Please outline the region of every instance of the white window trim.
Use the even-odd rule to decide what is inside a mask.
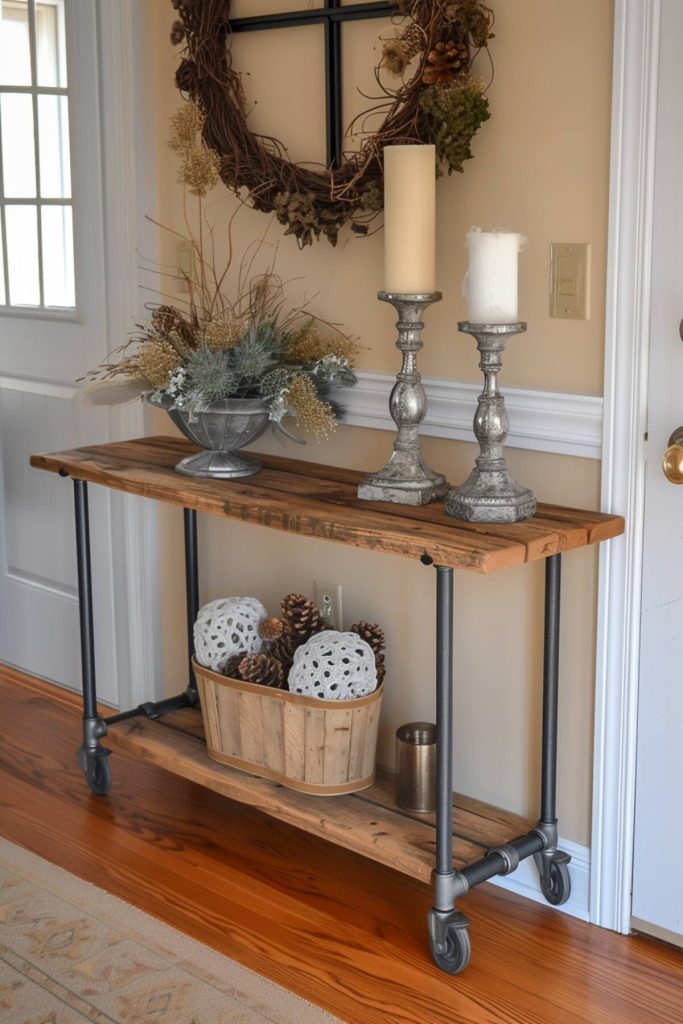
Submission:
[[[2,114],[0,109],[0,231],[3,278],[4,303],[0,303],[0,315],[27,316],[53,319],[53,315],[63,320],[76,320],[76,306],[50,306],[45,304],[43,250],[42,207],[53,206],[73,209],[73,197],[53,198],[44,198],[41,194],[40,142],[38,96],[68,96],[68,86],[41,86],[37,84],[38,66],[37,20],[38,16],[37,5],[58,7],[57,0],[28,0],[29,45],[32,83],[26,86],[0,84],[0,95],[27,95],[31,97],[34,135],[34,161],[36,196],[32,198],[6,196],[4,186],[1,137],[2,129]],[[39,289],[39,305],[11,303],[10,284],[10,270],[7,235],[6,210],[8,206],[29,206],[36,209],[37,246]],[[59,8],[62,20],[64,16],[63,9]],[[64,32],[64,20],[59,27]],[[75,262],[73,250],[71,262]]]

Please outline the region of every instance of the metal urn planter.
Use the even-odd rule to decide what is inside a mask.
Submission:
[[[238,450],[254,441],[264,433],[270,422],[269,410],[262,399],[234,398],[212,406],[205,410],[193,411],[177,408],[170,397],[163,396],[146,399],[154,407],[165,409],[172,421],[181,431],[187,439],[203,448],[201,452],[183,459],[174,467],[178,473],[189,476],[219,479],[232,479],[251,476],[259,472],[262,464]]]

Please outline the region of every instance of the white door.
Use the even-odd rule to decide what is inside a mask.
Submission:
[[[683,487],[669,483],[662,471],[662,457],[672,431],[683,424],[683,342],[678,330],[683,316],[683,51],[683,3],[679,0],[663,0],[656,147],[654,247],[648,413],[648,430],[637,755],[635,841],[632,913],[636,927],[683,944],[683,876],[681,856],[683,849]]]
[[[109,413],[84,405],[77,379],[99,362],[108,350],[100,96],[98,68],[98,5],[90,0],[0,0],[0,109],[2,157],[0,187],[0,660],[73,688],[81,686],[73,515],[73,488],[70,481],[29,468],[28,459],[32,452],[56,450],[109,439]],[[99,693],[108,702],[117,703],[111,539],[111,499],[102,489],[90,488]]]

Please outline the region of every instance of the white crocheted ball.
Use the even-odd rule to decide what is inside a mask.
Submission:
[[[328,630],[315,635],[295,651],[293,665],[290,671],[288,682],[290,691],[298,694],[332,700],[345,700],[365,696],[377,688],[377,674],[374,654],[370,645],[355,633]]]
[[[266,609],[258,599],[250,597],[231,597],[213,601],[203,606],[198,613],[194,628],[195,656],[200,664],[216,671],[221,671],[228,659],[239,653],[260,653],[263,642],[258,633],[259,623],[268,616]]]

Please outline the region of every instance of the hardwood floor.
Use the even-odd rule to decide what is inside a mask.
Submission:
[[[683,953],[645,938],[615,936],[487,885],[461,902],[471,921],[472,963],[464,974],[450,979],[432,965],[427,948],[425,917],[431,901],[428,887],[163,771],[117,751],[112,757],[114,784],[106,799],[89,795],[73,753],[80,740],[79,703],[72,696],[4,668],[0,673],[0,834],[100,886],[329,1010],[351,1024],[650,1024],[683,1023]]]

